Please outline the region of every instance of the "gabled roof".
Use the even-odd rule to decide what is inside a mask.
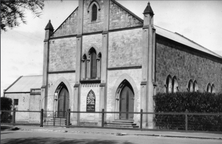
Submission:
[[[198,50],[211,55],[216,57],[222,59],[222,56],[208,49],[193,41],[180,34],[176,32],[172,32],[163,28],[159,27],[160,26],[155,26],[156,32],[159,35],[167,38],[174,41],[190,47],[194,49]],[[125,7],[119,3],[115,0],[111,0],[112,2],[116,4],[123,9],[128,13],[134,17],[139,21],[142,23],[143,23],[143,19],[142,19]],[[148,4],[146,8],[145,7],[144,13],[147,13],[154,14],[152,9],[149,3]],[[67,17],[67,19],[54,31],[54,35],[56,32],[69,17],[76,11],[77,11],[78,7]],[[141,25],[142,27],[142,24]]]
[[[16,81],[5,90],[5,93],[18,92],[30,92],[30,89],[40,89],[42,85],[42,76],[40,75],[34,75],[32,76],[23,76],[19,77]]]
[[[165,37],[174,41],[185,45],[195,49],[209,54],[215,56],[219,58],[222,58],[222,56],[221,56],[214,52],[209,50],[209,49],[206,48],[191,40],[180,34],[176,32],[172,32],[163,28],[159,27],[160,26],[155,26],[156,32],[159,35]]]
[[[206,53],[222,59],[222,56],[221,56],[214,52],[209,50],[210,49],[208,49],[193,41],[180,34],[176,32],[172,32],[163,28],[159,27],[160,26],[155,26],[156,32],[159,35],[167,38],[174,41],[190,47],[195,49]],[[140,23],[143,23],[143,19],[142,19],[125,7],[116,1],[115,0],[111,0],[116,3],[117,3],[119,7],[121,7],[126,11],[135,17],[140,21],[142,22]],[[148,13],[149,14],[154,15],[153,11],[150,5],[150,3],[149,2],[146,8],[145,7],[144,13]]]

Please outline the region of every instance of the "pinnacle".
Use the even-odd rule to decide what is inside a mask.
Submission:
[[[153,11],[150,5],[150,2],[148,2],[148,4],[143,13],[144,14],[150,14],[152,17],[154,15]]]
[[[55,31],[54,30],[54,29],[51,23],[51,21],[50,19],[47,25],[46,24],[45,30]]]

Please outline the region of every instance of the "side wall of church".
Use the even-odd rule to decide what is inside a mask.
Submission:
[[[55,39],[50,40],[49,57],[49,70],[50,72],[55,71],[66,71],[75,70],[76,62],[75,53],[76,55],[76,38],[74,37],[71,38]]]
[[[137,29],[125,30],[120,31],[112,32],[109,33],[109,43],[108,62],[108,68],[115,67],[137,66],[141,66],[142,64],[142,29],[140,28]]]
[[[55,103],[58,102],[54,100],[55,94],[55,92],[60,83],[63,82],[66,86],[68,90],[69,94],[69,107],[72,111],[73,110],[74,104],[74,87],[73,87],[75,83],[75,73],[57,73],[53,74],[49,74],[48,79],[48,105],[47,110],[49,111],[53,111],[54,109]],[[52,113],[49,113],[50,117]]]
[[[214,84],[216,92],[222,92],[222,63],[217,62],[208,58],[205,57],[207,56],[200,56],[194,53],[194,52],[185,51],[182,49],[189,49],[188,47],[181,45],[163,38],[157,38],[156,51],[156,72],[157,88],[157,92],[165,92],[166,90],[166,79],[168,75],[175,76],[176,76],[178,81],[179,87],[179,91],[186,92],[188,87],[188,83],[190,79],[198,81],[197,82],[199,91],[201,92],[205,92],[208,83]]]

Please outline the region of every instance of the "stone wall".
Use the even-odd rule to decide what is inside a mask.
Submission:
[[[115,67],[134,66],[141,66],[142,64],[142,29],[140,28],[141,29],[123,30],[125,31],[110,32],[109,35],[109,43],[108,62],[108,67]]]
[[[84,0],[84,12],[83,17],[84,15],[83,26],[83,33],[88,33],[93,32],[102,31],[103,27],[104,15],[104,4],[103,0],[97,0],[97,2],[98,2],[100,6],[100,10],[98,10],[97,15],[97,20],[92,22],[91,19],[91,10],[89,9],[88,8],[90,4],[93,1],[91,0]]]
[[[72,38],[67,38],[50,40],[49,55],[49,70],[50,72],[55,71],[64,71],[75,70],[76,56],[75,58],[76,48],[76,38],[74,37]]]
[[[89,49],[93,47],[94,47],[95,51],[96,49],[97,55],[100,51],[101,53],[102,43],[102,35],[100,34],[95,34],[93,35],[89,35],[83,36],[82,52],[82,55],[86,54],[87,55],[88,55]]]
[[[110,1],[110,29],[114,29],[127,28],[131,27],[140,26],[142,25],[142,22],[137,19],[139,18],[137,18],[124,9],[122,7],[118,6],[116,2]]]
[[[78,8],[76,8],[67,18],[55,31],[53,35],[50,37],[58,37],[62,36],[73,35],[77,34],[77,28],[78,12]]]
[[[166,79],[168,75],[175,76],[176,76],[178,81],[179,87],[179,91],[183,91],[183,92],[187,91],[188,85],[189,80],[192,79],[193,81],[196,80],[198,85],[199,91],[202,92],[206,91],[207,84],[210,83],[215,85],[216,91],[217,92],[222,92],[222,75],[221,77],[222,69],[222,64],[204,57],[200,56],[199,56],[192,51],[188,52],[189,51],[183,51],[183,49],[190,49],[187,47],[170,41],[163,38],[157,38],[156,53],[156,72],[157,88],[157,92],[165,92],[165,89]]]
[[[40,111],[41,109],[41,95],[36,94],[34,95],[30,95],[29,108],[30,111]],[[29,122],[35,122],[39,123],[40,121],[40,113],[32,112],[30,113],[29,114]]]

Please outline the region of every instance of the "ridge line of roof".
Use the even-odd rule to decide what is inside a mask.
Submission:
[[[174,32],[169,30],[156,25],[154,25],[154,26],[169,32],[173,34],[175,34],[191,42],[192,43],[193,43],[199,46],[205,50],[210,52],[212,52],[207,54],[213,55],[214,53],[214,57],[215,56],[219,58],[222,58],[222,56],[219,55],[213,51],[212,51],[207,48],[205,48],[205,47],[190,39],[177,32]],[[199,50],[203,52],[205,51]],[[196,49],[193,47],[192,47],[192,48]],[[180,41],[179,43],[181,43]],[[206,51],[205,53],[207,53]]]
[[[208,49],[194,41],[190,39],[179,33],[176,32],[174,33],[182,37],[195,44],[201,47],[206,50],[211,52],[216,55],[220,58],[222,58],[222,56],[221,56],[214,52]]]
[[[24,76],[21,76],[15,80],[11,85],[4,90],[4,93],[15,84],[18,80],[22,78]]]

